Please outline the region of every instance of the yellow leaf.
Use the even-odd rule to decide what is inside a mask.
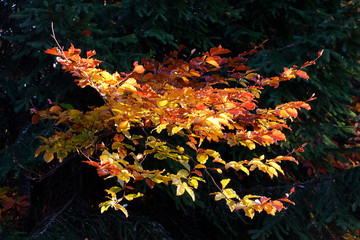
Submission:
[[[135,178],[134,177],[127,169],[123,169],[115,176],[119,179],[117,180],[125,181],[123,182],[127,183],[129,182],[131,177]]]
[[[257,80],[259,76],[259,74],[255,73],[249,73],[251,74],[247,74],[244,78],[244,79],[249,80]]]
[[[274,162],[268,162],[269,166],[270,165],[278,171],[283,174],[284,174],[284,173],[280,165]]]
[[[132,199],[137,198],[143,196],[143,194],[138,192],[139,193],[133,194],[131,194],[125,195],[125,199],[129,201],[134,200]]]
[[[215,201],[218,201],[225,198],[224,194],[220,193],[222,192],[217,192],[215,196]]]
[[[195,196],[194,192],[191,188],[191,187],[188,186],[187,183],[183,183],[183,185],[186,191],[191,197],[194,202],[195,200]]]
[[[256,147],[254,142],[250,140],[245,140],[245,143],[247,147],[251,150],[255,149],[255,147]]]
[[[188,84],[189,84],[189,79],[184,76],[182,78],[185,83]]]
[[[185,191],[185,189],[182,184],[178,184],[180,185],[177,185],[176,195],[178,196],[182,195]]]
[[[107,211],[110,206],[111,205],[105,205],[101,206],[101,213],[105,212],[106,211]]]
[[[240,164],[239,169],[246,173],[248,176],[250,174],[249,170],[247,168]]]
[[[220,68],[220,67],[216,61],[212,59],[206,59],[206,63],[207,63],[214,66],[218,68]]]
[[[183,169],[182,169],[178,171],[177,174],[179,177],[186,178],[189,174],[189,172],[187,170]]]
[[[226,162],[220,158],[215,158],[213,161],[213,162],[220,163],[224,165],[226,164]]]
[[[183,127],[177,126],[173,128],[172,127],[171,134],[172,135],[173,135],[180,131],[182,128],[183,130]]]
[[[195,179],[193,178],[188,181],[189,185],[194,187],[196,190],[198,187],[198,181]]]
[[[111,80],[112,76],[111,74],[106,71],[102,71],[101,73],[100,71],[100,75],[101,75],[103,79],[102,80],[106,83],[107,83]]]
[[[124,214],[127,218],[128,217],[128,213],[125,207],[119,204],[116,204],[115,207],[116,210],[120,209]]]
[[[233,198],[237,198],[238,196],[234,190],[230,188],[226,189],[223,189],[223,193],[226,197],[226,198],[230,199]]]
[[[168,124],[169,123],[166,123],[158,125],[155,129],[157,133],[159,133],[164,129],[165,129]]]
[[[199,163],[204,164],[205,164],[208,158],[208,155],[205,153],[201,153],[197,155],[197,159]]]
[[[128,131],[130,128],[130,122],[126,120],[121,122],[120,122],[117,127],[117,131],[119,132]]]
[[[247,216],[251,218],[252,219],[254,217],[255,211],[253,208],[244,208],[245,214]]]
[[[278,176],[278,174],[275,168],[271,167],[268,167],[267,170],[267,172],[272,179],[273,177],[273,175]]]
[[[54,154],[48,151],[46,151],[43,157],[44,161],[45,159],[45,162],[49,163],[52,159],[53,161],[54,155]]]
[[[157,103],[158,107],[163,108],[161,107],[165,107],[168,103],[168,101],[166,100],[159,100]]]
[[[49,113],[60,114],[61,110],[62,110],[61,107],[57,106],[52,106],[49,111],[51,112]]]
[[[230,179],[223,179],[222,181],[221,179],[221,183],[223,190],[225,188],[230,181]]]
[[[248,85],[248,84],[244,82],[240,82],[240,83],[243,87],[247,87]]]
[[[256,195],[252,195],[251,194],[244,196],[244,198],[242,199],[246,200],[250,198],[259,198],[262,196]]]
[[[202,164],[198,164],[194,167],[198,169],[201,168],[206,168],[206,166]]]
[[[228,200],[227,198],[226,202],[231,212],[233,212],[235,209],[235,205],[236,205],[235,201],[231,200],[232,199]]]
[[[214,158],[219,158],[220,156],[220,154],[216,151],[211,149],[207,149],[206,151],[205,149],[205,153]]]
[[[278,116],[281,118],[288,118],[289,116],[289,115],[285,110],[281,110],[278,112]]]

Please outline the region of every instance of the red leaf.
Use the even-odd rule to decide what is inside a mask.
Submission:
[[[294,151],[295,152],[304,152],[303,146],[304,148],[307,144],[308,143],[303,143],[305,144],[302,144],[299,148]]]
[[[321,57],[324,51],[325,50],[322,50],[318,52],[318,57]]]
[[[39,122],[40,118],[41,117],[37,114],[36,114],[34,115],[33,115],[31,120],[33,124],[37,124]]]
[[[278,200],[281,201],[282,201],[290,203],[294,205],[296,204],[292,201],[288,199],[284,198],[281,199]]]
[[[234,69],[237,71],[243,71],[251,69],[250,68],[244,65],[241,65],[237,67]]]
[[[153,188],[155,186],[155,182],[151,181],[153,180],[147,179],[145,180],[147,184],[148,184],[150,188]]]
[[[202,174],[199,170],[195,170],[190,173],[192,173],[196,174],[201,177],[202,175]]]
[[[211,56],[225,54],[230,53],[231,51],[227,49],[222,48],[222,47],[220,44],[219,47],[215,48],[211,48],[210,50],[210,54]]]
[[[81,35],[86,36],[91,36],[91,32],[88,30],[86,29],[82,31],[81,34]]]
[[[98,168],[97,172],[100,177],[107,175],[109,175],[109,172],[105,170],[99,169]]]
[[[178,49],[179,52],[186,48],[184,45],[180,45],[179,44]]]

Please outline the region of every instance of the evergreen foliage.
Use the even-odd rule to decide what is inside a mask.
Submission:
[[[352,132],[349,118],[357,118],[347,107],[352,104],[352,96],[358,96],[360,42],[359,21],[359,1],[324,0],[238,1],[193,1],[126,0],[120,1],[73,1],[61,0],[43,1],[38,0],[28,1],[8,0],[0,2],[1,25],[0,86],[1,117],[0,139],[1,153],[0,176],[3,185],[19,186],[19,195],[27,195],[31,192],[30,185],[36,188],[38,177],[72,164],[72,161],[52,166],[45,166],[41,159],[34,159],[33,154],[38,145],[33,136],[50,134],[53,122],[48,122],[40,127],[31,125],[29,107],[43,108],[48,105],[47,99],[61,103],[71,103],[74,107],[86,109],[87,105],[97,105],[102,101],[90,90],[80,95],[72,83],[70,76],[59,71],[59,66],[53,66],[53,59],[43,52],[55,44],[50,36],[53,21],[58,41],[67,48],[72,43],[84,50],[96,49],[100,59],[106,62],[103,68],[110,71],[117,69],[129,70],[133,61],[152,56],[159,58],[181,44],[200,52],[219,44],[237,53],[269,38],[263,51],[252,58],[249,62],[268,76],[280,73],[283,66],[291,66],[313,58],[319,50],[324,49],[323,57],[308,72],[310,79],[284,83],[273,93],[268,93],[266,105],[275,105],[283,102],[309,98],[315,92],[317,99],[311,103],[312,111],[302,115],[302,123],[292,123],[293,134],[283,146],[271,149],[273,154],[296,148],[307,141],[306,151],[297,157],[302,162],[298,168],[287,167],[291,174],[282,182],[271,182],[261,174],[246,181],[259,184],[257,188],[260,192],[281,196],[290,187],[286,185],[296,186],[296,193],[292,199],[298,205],[277,216],[259,216],[254,221],[243,223],[241,216],[228,214],[219,218],[224,209],[215,205],[203,193],[199,205],[195,206],[185,198],[173,199],[175,206],[167,202],[164,206],[180,219],[177,224],[170,224],[159,216],[156,222],[167,227],[166,231],[156,231],[158,235],[171,236],[170,232],[177,232],[180,225],[186,233],[171,237],[175,239],[190,237],[217,239],[222,238],[233,239],[250,237],[268,239],[335,239],[359,228],[358,169],[340,170],[336,160],[346,163],[349,159],[347,153],[352,151],[359,152],[358,148],[348,149],[344,147]],[[40,195],[32,191],[32,212],[21,217],[39,223],[50,215],[40,213],[48,204],[58,186],[53,186],[47,193],[50,198],[37,201]],[[59,225],[72,219],[75,226],[83,224],[84,213],[70,205],[57,219]],[[46,228],[44,222],[36,227],[20,220],[20,230],[29,231],[32,237]],[[213,227],[210,235],[196,235],[187,224],[188,218],[191,224],[201,230],[206,223]],[[47,227],[46,237],[59,236],[65,227]],[[151,223],[155,214],[142,209],[147,216],[141,225]],[[235,151],[228,154],[231,158],[245,157],[247,153]],[[76,167],[85,181],[87,171],[80,164]],[[157,211],[162,211],[155,201],[147,199]],[[71,185],[74,174],[61,180]],[[117,223],[129,226],[124,220],[117,216]],[[54,211],[66,205],[59,201]],[[103,216],[104,220],[99,219],[99,224],[106,224],[107,216]],[[136,239],[136,234],[128,232],[129,239]],[[6,228],[0,236],[8,236],[10,232]],[[246,193],[248,185],[239,186]],[[74,233],[74,229],[71,225],[67,230]],[[141,219],[145,214],[139,211],[138,215]],[[29,176],[36,180],[27,179],[23,176]],[[74,204],[80,201],[75,197]],[[290,178],[297,178],[297,183]],[[76,240],[80,235],[73,235]]]

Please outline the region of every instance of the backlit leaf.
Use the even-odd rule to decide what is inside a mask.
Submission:
[[[208,155],[205,153],[201,153],[197,155],[197,161],[202,164],[205,164],[208,158]]]
[[[221,180],[222,189],[223,188],[225,188],[230,181],[230,179],[225,179]]]
[[[206,63],[207,63],[216,67],[216,68],[220,68],[219,64],[213,59],[206,59]]]

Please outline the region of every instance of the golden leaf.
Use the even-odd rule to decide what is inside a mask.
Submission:
[[[201,153],[197,155],[197,161],[202,164],[205,164],[208,158],[208,155],[205,153]]]
[[[206,64],[207,63],[211,65],[217,67],[215,68],[220,68],[219,64],[214,60],[211,58],[207,58],[206,60]]]
[[[225,188],[230,181],[230,179],[225,179],[221,180],[222,189],[223,188]]]

